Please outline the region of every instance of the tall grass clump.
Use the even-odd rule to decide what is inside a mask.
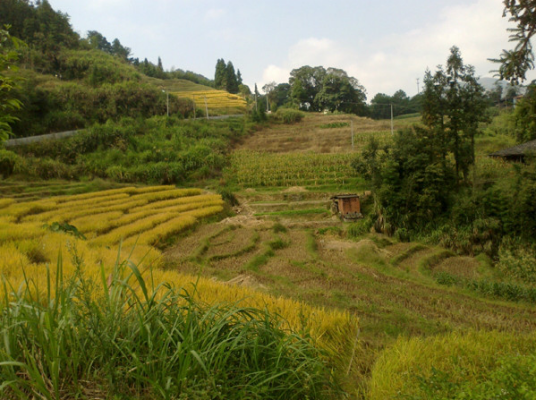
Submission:
[[[310,337],[289,331],[287,323],[278,316],[263,310],[227,303],[209,305],[194,299],[197,288],[195,284],[179,289],[163,282],[155,286],[150,270],[145,278],[134,263],[116,263],[111,274],[107,275],[102,265],[100,282],[85,277],[83,263],[78,264],[76,272],[70,279],[63,279],[61,254],[54,275],[48,269],[46,290],[37,290],[29,276],[19,290],[9,286],[8,281],[3,281],[5,296],[0,306],[0,397],[4,399],[32,398],[49,399],[89,398],[190,399],[306,399],[338,398],[342,394],[325,362],[327,356],[312,345]]]
[[[378,359],[373,369],[369,386],[368,398],[372,400],[398,399],[533,399],[536,395],[536,377],[534,373],[536,366],[536,338],[534,334],[505,333],[499,332],[472,331],[464,334],[459,333],[427,338],[399,339],[394,345],[383,352]]]
[[[300,121],[305,117],[304,113],[298,110],[291,109],[285,108],[283,108],[278,110],[275,114],[275,118],[281,121],[286,124],[291,124],[296,123]]]

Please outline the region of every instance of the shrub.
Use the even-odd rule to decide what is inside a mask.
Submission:
[[[517,333],[482,332],[454,333],[427,338],[401,339],[381,354],[372,371],[368,396],[371,400],[396,399],[495,399],[501,398],[520,399],[533,399],[535,394],[535,376],[533,372],[535,365],[536,338],[534,334],[524,335]]]
[[[16,166],[20,161],[19,157],[14,152],[2,149],[0,149],[0,174],[5,178],[9,177],[14,171]]]
[[[351,223],[348,227],[347,232],[347,236],[350,238],[356,238],[364,235],[370,232],[371,229],[373,224],[370,218],[366,218],[359,221]]]
[[[215,398],[238,399],[248,398],[303,399],[331,398],[341,394],[333,375],[324,362],[325,354],[315,348],[308,336],[283,330],[286,322],[266,311],[229,304],[207,305],[194,299],[196,288],[178,289],[162,284],[155,288],[144,278],[134,263],[117,264],[112,274],[106,279],[103,266],[101,284],[91,284],[79,267],[75,277],[67,281],[62,280],[61,257],[57,267],[57,280],[52,280],[49,272],[48,282],[55,282],[54,297],[49,290],[40,295],[35,294],[29,281],[6,303],[0,305],[0,332],[3,339],[0,344],[0,394],[4,398],[38,397],[48,399],[86,397],[131,397],[134,392],[137,398],[166,399],[179,397],[201,399]]]
[[[285,108],[279,108],[275,114],[276,119],[277,119],[281,121],[286,124],[290,124],[295,123],[300,121],[304,118],[305,114],[302,112],[297,110]]]
[[[237,206],[239,205],[239,201],[230,189],[223,187],[218,188],[218,193],[223,197],[221,198],[231,206]]]
[[[499,253],[499,261],[497,264],[498,269],[508,276],[522,281],[528,283],[536,283],[536,252],[528,246],[515,245],[515,248],[504,243],[500,248]]]

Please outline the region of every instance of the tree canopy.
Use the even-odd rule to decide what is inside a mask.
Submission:
[[[223,58],[217,60],[215,71],[214,85],[216,89],[226,90],[230,93],[235,94],[239,93],[239,87],[242,83],[242,77],[239,70],[237,74],[231,61],[230,60],[227,64]]]
[[[474,138],[477,131],[479,122],[483,121],[485,117],[484,111],[486,104],[484,97],[484,88],[478,83],[474,73],[474,67],[464,64],[460,51],[457,47],[453,46],[450,51],[445,70],[441,65],[434,74],[427,70],[425,77],[425,89],[423,95],[423,109],[422,120],[433,132],[437,146],[441,151],[444,159],[449,152],[454,155],[457,179],[461,174],[466,175],[469,167],[474,161]]]
[[[314,67],[304,66],[291,71],[289,80],[290,88],[290,97],[292,101],[302,109],[313,111],[321,111],[325,110],[334,111],[343,111],[363,115],[366,111],[366,93],[365,89],[356,78],[349,76],[343,69],[331,68],[326,69],[321,66]]]
[[[16,49],[20,43],[11,37],[8,31],[9,26],[6,26],[5,29],[0,29],[0,144],[7,140],[12,131],[10,124],[16,120],[11,113],[21,107],[21,102],[14,97],[12,91],[16,86],[16,80],[10,75],[4,73],[7,69],[16,70],[14,63],[18,58]]]
[[[514,49],[510,50],[504,50],[498,59],[491,60],[500,64],[498,72],[500,79],[507,80],[514,84],[518,84],[526,79],[526,73],[530,70],[534,68],[534,56],[531,43],[531,39],[536,33],[536,0],[503,0],[504,6],[503,16],[510,16],[509,20],[516,24],[516,28],[511,29],[510,41],[516,43]]]

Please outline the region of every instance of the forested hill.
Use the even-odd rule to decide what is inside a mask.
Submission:
[[[149,61],[131,57],[131,50],[116,38],[110,41],[97,31],[88,31],[84,39],[72,29],[68,15],[53,9],[47,0],[1,0],[0,5],[0,26],[9,26],[10,35],[26,43],[19,48],[19,69],[17,73],[22,79],[15,95],[25,106],[14,115],[19,119],[13,125],[13,133],[18,137],[79,128],[95,123],[123,117],[146,117],[165,114],[167,110],[167,95],[161,90],[176,91],[210,90],[215,83],[211,80],[195,72],[179,70],[165,71],[161,59],[155,64]],[[192,108],[191,102],[170,96],[169,101],[170,113],[187,116]]]

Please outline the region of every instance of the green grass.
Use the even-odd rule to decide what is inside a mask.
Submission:
[[[260,235],[256,232],[255,232],[252,237],[249,244],[233,252],[229,253],[213,255],[208,258],[209,261],[215,261],[222,260],[227,258],[236,257],[246,254],[254,250],[257,246],[257,244],[260,239]]]
[[[108,278],[102,268],[102,285],[89,284],[81,270],[69,281],[62,281],[62,265],[60,257],[56,282],[50,282],[43,295],[38,293],[28,278],[26,287],[13,292],[13,297],[3,299],[0,309],[0,396],[5,399],[25,398],[56,399],[79,398],[164,399],[233,399],[256,398],[285,399],[318,399],[339,397],[342,393],[325,361],[327,357],[314,347],[308,337],[282,329],[286,321],[267,312],[234,304],[205,305],[192,300],[197,288],[173,288],[165,284],[153,287],[150,276],[145,280],[135,265],[119,264]]]
[[[298,215],[321,214],[328,214],[330,210],[326,210],[325,208],[317,208],[313,209],[291,210],[276,211],[274,212],[266,212],[253,214],[256,216],[291,216]]]
[[[318,127],[321,129],[331,129],[347,127],[350,125],[348,122],[335,122],[333,123],[323,124]]]
[[[464,334],[457,332],[446,335],[427,338],[399,339],[393,346],[382,353],[372,372],[368,398],[372,400],[395,399],[520,399],[533,399],[536,395],[536,382],[534,373],[536,342],[535,335],[521,335],[512,333],[477,331],[471,331]]]
[[[427,249],[428,248],[424,245],[418,243],[414,245],[413,245],[403,252],[392,258],[390,262],[393,266],[396,266],[414,254],[420,251]]]

